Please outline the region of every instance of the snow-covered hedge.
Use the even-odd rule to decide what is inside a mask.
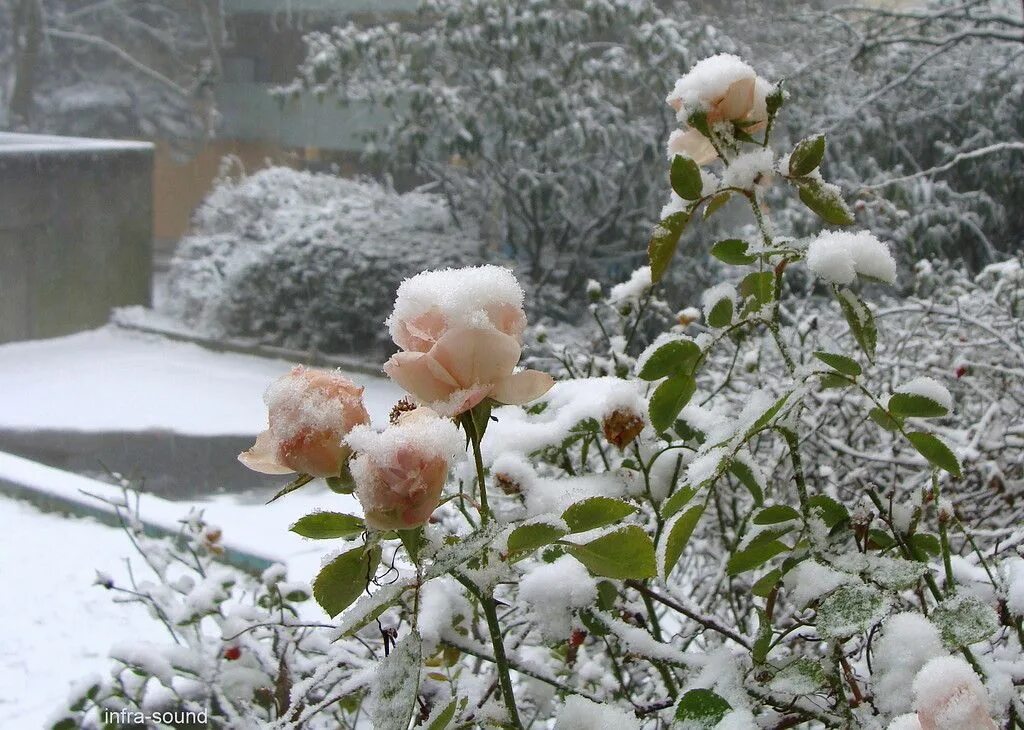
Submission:
[[[195,215],[192,233],[180,243],[172,264],[166,305],[168,313],[203,332],[216,336],[254,337],[264,342],[295,348],[337,353],[386,349],[389,337],[381,327],[399,281],[426,268],[463,264],[474,259],[474,240],[455,226],[441,197],[421,192],[398,194],[378,184],[283,168],[270,168],[237,179],[223,178]]]

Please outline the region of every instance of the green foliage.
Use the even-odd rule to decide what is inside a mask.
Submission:
[[[696,382],[692,376],[684,374],[676,374],[662,382],[655,391],[650,400],[649,408],[651,424],[659,432],[665,431],[672,425],[682,409],[686,406],[696,389]]]
[[[732,709],[731,705],[720,696],[711,690],[705,689],[694,689],[685,693],[681,698],[676,707],[675,720],[682,723],[690,723],[689,727],[703,728],[709,730],[719,723]]]
[[[686,200],[694,201],[700,199],[703,185],[700,169],[694,161],[687,157],[676,155],[671,162],[670,177],[671,186],[677,195]]]
[[[346,514],[326,511],[312,513],[301,518],[291,527],[291,531],[308,538],[317,539],[346,538],[360,535],[366,528],[362,519]]]
[[[930,433],[917,431],[906,433],[907,438],[918,452],[933,465],[944,470],[956,477],[962,476],[959,461],[950,449],[940,440]]]
[[[999,628],[999,619],[993,608],[975,596],[965,593],[952,596],[946,599],[936,607],[930,618],[939,627],[943,641],[950,649],[955,650],[990,638]]]
[[[803,177],[808,175],[818,168],[822,160],[825,149],[825,137],[822,133],[802,140],[798,143],[789,157],[788,170],[790,175],[794,177]]]
[[[358,546],[342,553],[323,567],[313,582],[313,591],[314,597],[327,614],[333,618],[339,614],[361,595],[372,577],[380,561],[381,551],[378,546]]]
[[[650,538],[640,526],[628,525],[581,545],[574,544],[567,546],[568,551],[588,568],[594,575],[616,579],[640,579],[654,577],[656,573],[654,545]]]
[[[656,225],[649,242],[648,251],[652,274],[652,281],[656,282],[661,280],[666,272],[678,246],[679,240],[689,221],[691,215],[683,210],[671,214]]]
[[[662,539],[664,543],[662,550],[663,564],[658,566],[659,572],[663,579],[667,579],[678,561],[703,513],[705,508],[701,505],[696,505],[684,512],[673,517],[665,527]]]
[[[595,496],[570,505],[563,513],[562,518],[569,527],[570,532],[581,532],[614,523],[635,512],[635,507],[620,500],[602,496]]]
[[[751,256],[746,253],[750,243],[741,239],[727,239],[718,242],[713,245],[710,251],[711,255],[728,264],[737,265],[745,265],[753,263],[757,260],[755,256]]]

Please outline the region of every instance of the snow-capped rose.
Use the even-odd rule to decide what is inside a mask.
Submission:
[[[972,730],[997,730],[997,725],[991,718],[988,707],[987,691],[975,672],[961,657],[945,656],[932,659],[918,672],[913,684],[917,714],[921,730],[958,730],[968,728]]]
[[[440,417],[430,409],[420,408],[402,414],[382,432],[376,432],[366,426],[357,427],[347,438],[347,444],[356,451],[349,467],[356,485],[355,493],[363,508],[366,524],[377,529],[409,529],[424,524],[438,505],[452,460],[462,452],[463,444],[457,428],[451,420]]]
[[[521,404],[539,397],[551,387],[553,380],[546,374],[531,370],[515,370],[521,355],[521,337],[527,320],[522,308],[523,293],[514,276],[506,269],[494,265],[425,272],[403,282],[398,291],[394,311],[387,321],[393,338],[401,349],[383,366],[386,373],[420,402],[445,415],[457,416],[489,397],[506,404]]]
[[[297,366],[269,386],[264,396],[268,409],[269,427],[257,436],[255,444],[248,450],[239,454],[239,460],[250,469],[267,474],[285,474],[295,472],[321,477],[339,476],[351,451],[343,442],[345,437],[355,426],[370,422],[362,397],[363,389],[338,372]]]
[[[771,83],[758,76],[748,64],[731,54],[719,54],[700,61],[685,75],[678,80],[665,101],[677,112],[679,120],[685,122],[693,112],[704,112],[709,127],[721,122],[736,122],[746,133],[754,133],[763,128],[767,121],[767,98],[774,88]],[[701,132],[691,127],[674,131],[668,141],[668,155],[670,159],[677,154],[687,156],[702,166],[718,157],[714,147]]]

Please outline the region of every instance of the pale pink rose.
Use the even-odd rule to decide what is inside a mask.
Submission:
[[[386,373],[420,402],[445,415],[454,416],[469,410],[488,397],[505,404],[523,404],[544,394],[554,384],[550,376],[534,370],[515,371],[521,355],[521,337],[526,325],[526,317],[522,307],[522,291],[510,272],[499,267],[485,266],[453,270],[426,272],[403,283],[399,290],[394,312],[388,322],[394,340],[401,349],[383,366]]]
[[[987,694],[984,686],[969,664],[963,658],[952,656],[934,658],[925,665],[915,677],[913,685],[917,715],[922,730],[998,730],[996,723],[992,720],[988,709]]]
[[[268,409],[269,428],[257,436],[255,444],[248,450],[239,454],[239,460],[251,470],[269,474],[303,473],[318,477],[339,476],[352,450],[342,441],[355,426],[370,422],[362,397],[363,389],[338,372],[296,366],[270,386],[264,396]]]
[[[351,471],[356,484],[355,494],[363,507],[366,524],[376,529],[409,529],[424,524],[438,506],[451,461],[464,447],[456,426],[448,419],[442,419],[428,409],[420,408],[403,414],[381,433],[365,427],[359,427],[350,434],[348,442],[357,452],[351,463]]]

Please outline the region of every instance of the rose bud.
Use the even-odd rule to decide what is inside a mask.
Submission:
[[[223,652],[223,656],[226,660],[230,661],[234,661],[239,659],[241,655],[241,649],[237,646],[230,646],[225,648]]]
[[[317,477],[333,477],[342,472],[351,451],[344,443],[344,438],[355,426],[369,423],[369,416],[364,406],[362,396],[363,390],[339,372],[297,366],[269,386],[264,397],[268,410],[269,428],[257,436],[254,446],[237,457],[243,464],[252,470],[268,474],[284,474],[296,472]]]
[[[443,415],[456,416],[472,408],[486,398],[507,404],[522,404],[542,396],[553,384],[552,377],[536,370],[516,370],[521,354],[521,339],[526,324],[522,289],[511,272],[497,265],[425,272],[404,281],[399,287],[393,312],[387,321],[393,340],[401,349],[384,365],[384,371],[422,404]]]
[[[630,409],[620,408],[605,416],[603,423],[603,432],[607,441],[621,450],[626,448],[643,430],[645,423],[642,416]]]
[[[400,415],[395,423],[378,432],[366,426],[356,427],[346,441],[356,453],[349,465],[356,485],[355,493],[363,508],[366,525],[376,529],[410,529],[426,523],[439,503],[450,465],[464,450],[462,438],[455,424],[449,419],[440,417],[430,409],[420,408]]]

